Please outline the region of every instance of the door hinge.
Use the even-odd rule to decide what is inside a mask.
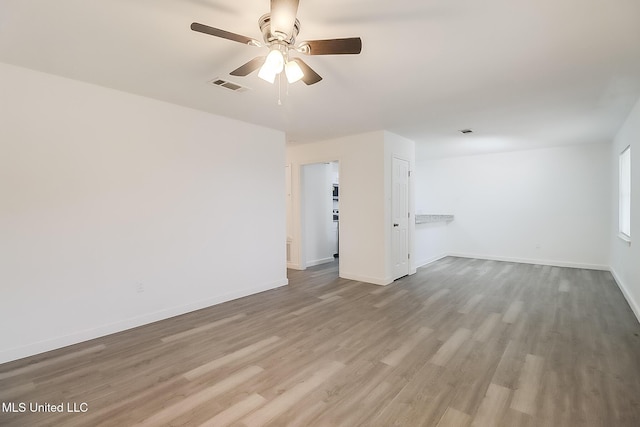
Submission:
[[[411,177],[411,172],[409,169],[408,173],[408,177]]]
[[[409,252],[408,257],[409,260],[411,256],[411,255]]]
[[[408,218],[410,218],[410,212],[408,212]]]

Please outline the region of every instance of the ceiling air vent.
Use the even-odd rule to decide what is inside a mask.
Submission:
[[[232,91],[239,92],[243,92],[249,90],[248,88],[232,82],[225,80],[217,78],[211,81],[212,84],[216,86],[222,87]]]

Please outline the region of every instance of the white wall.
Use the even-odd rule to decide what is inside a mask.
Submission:
[[[320,163],[302,166],[302,184],[301,201],[302,211],[301,216],[304,239],[303,264],[307,267],[333,261],[335,239],[333,228],[332,212],[333,208],[332,191],[332,171],[331,164],[325,163]]]
[[[610,154],[612,175],[611,198],[612,218],[610,232],[610,263],[612,272],[640,322],[640,247],[639,243],[640,239],[640,99],[638,101],[614,140]],[[619,155],[627,146],[631,146],[631,171],[632,175],[631,198],[631,245],[618,237],[618,189]]]
[[[314,143],[297,145],[287,147],[287,163],[292,165],[293,235],[291,244],[292,260],[289,266],[293,268],[301,268],[300,247],[301,236],[300,211],[300,170],[302,165],[323,162],[339,161],[340,193],[340,276],[346,278],[374,283],[385,283],[384,210],[384,166],[383,162],[384,146],[383,132],[379,131]]]
[[[0,363],[150,322],[285,284],[285,221],[284,134],[278,132],[153,100],[0,63],[0,245]]]
[[[424,260],[440,257],[442,252],[462,256],[601,269],[608,269],[608,253],[609,239],[606,224],[610,224],[611,212],[610,206],[611,166],[607,160],[610,156],[609,143],[596,145],[572,146],[421,161],[417,165],[417,211],[428,214],[455,214],[455,220],[447,225],[441,224],[426,228],[418,227],[416,250]]]
[[[433,223],[424,223],[416,225],[415,234],[415,266],[418,267],[431,263],[449,255],[448,234],[448,223],[442,222],[435,222]],[[433,212],[424,212],[416,211],[419,213],[429,214]]]
[[[292,261],[289,265],[293,268],[301,268],[300,259],[300,165],[339,160],[340,198],[340,277],[383,285],[392,283],[390,250],[391,234],[391,160],[393,156],[408,159],[413,166],[415,157],[414,142],[385,131],[378,131],[369,133],[356,135],[308,144],[304,144],[287,147],[287,163],[292,165],[292,188],[294,236],[292,242]],[[410,226],[410,245],[413,241],[413,228]],[[409,197],[412,202],[413,193]]]

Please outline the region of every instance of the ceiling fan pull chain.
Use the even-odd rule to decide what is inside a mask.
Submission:
[[[281,96],[282,77],[282,73],[281,72],[278,76],[278,105],[280,106],[282,105]]]

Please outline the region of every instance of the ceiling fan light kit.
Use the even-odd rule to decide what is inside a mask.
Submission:
[[[271,49],[259,71],[258,76],[262,79],[273,84],[277,74],[281,73],[284,67],[284,57],[282,53],[277,46]]]
[[[298,63],[294,61],[288,61],[285,66],[285,72],[287,79],[290,84],[294,83],[300,80],[304,77],[304,73]]]
[[[265,81],[271,83],[272,85],[275,81],[275,78],[277,74],[278,73],[274,72],[267,67],[263,66],[260,70],[258,74],[258,77]]]
[[[290,58],[289,53],[293,51],[307,55],[321,55],[360,54],[362,47],[362,42],[359,37],[335,39],[304,41],[296,45],[296,38],[300,30],[300,22],[296,17],[299,0],[271,0],[271,6],[270,13],[261,16],[258,22],[263,38],[263,42],[244,36],[195,22],[191,26],[192,30],[256,47],[268,47],[270,51],[266,57],[257,57],[229,73],[235,76],[246,76],[259,68],[258,77],[273,84],[277,75],[284,70],[288,83],[294,83],[301,79],[306,85],[312,85],[323,79],[299,57]]]

